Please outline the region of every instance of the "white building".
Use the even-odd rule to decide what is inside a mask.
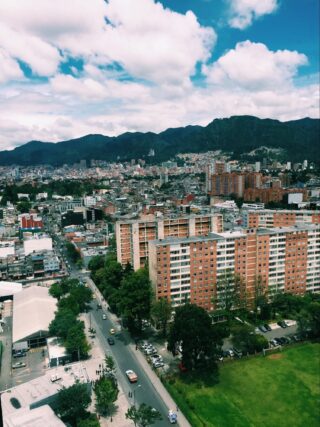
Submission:
[[[11,255],[15,255],[15,243],[12,241],[1,241],[0,244],[0,258],[6,258]]]
[[[26,256],[34,252],[40,252],[38,251],[48,250],[52,251],[53,248],[52,243],[52,239],[49,237],[45,235],[35,235],[31,237],[30,237],[25,240],[24,241],[23,246],[24,244],[24,251]]]

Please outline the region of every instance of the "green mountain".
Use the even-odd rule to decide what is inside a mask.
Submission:
[[[163,161],[173,157],[178,153],[197,152],[203,152],[220,149],[224,151],[232,152],[234,158],[238,158],[260,147],[281,148],[284,159],[295,162],[304,160],[315,161],[320,161],[319,126],[320,120],[307,118],[286,122],[268,119],[261,119],[250,116],[235,116],[225,119],[215,119],[205,127],[197,126],[190,126],[173,129],[168,129],[158,134],[150,132],[144,133],[125,133],[117,137],[109,137],[101,135],[89,135],[76,139],[54,143],[35,141],[29,142],[10,151],[0,151],[0,165],[26,165],[49,164],[53,165],[72,164],[83,159],[89,160],[124,161],[141,158],[154,162]],[[152,148],[155,153],[154,157],[147,156]]]

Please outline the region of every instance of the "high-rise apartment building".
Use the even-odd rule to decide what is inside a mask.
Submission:
[[[164,217],[154,218],[150,220],[135,220],[117,221],[116,226],[117,256],[118,262],[125,266],[128,262],[133,266],[135,271],[146,264],[148,257],[148,243],[150,240],[171,238],[186,238],[194,236],[205,236],[212,232],[222,232],[223,228],[223,216],[220,214],[207,214],[205,215],[190,215],[178,217]]]
[[[320,291],[320,226],[315,224],[305,224],[292,227],[280,227],[271,229],[263,228],[212,234],[208,236],[191,237],[184,239],[172,239],[156,240],[149,242],[149,270],[155,293],[157,298],[165,297],[172,302],[173,306],[179,305],[187,300],[209,310],[219,308],[222,295],[217,282],[229,272],[233,273],[241,277],[248,303],[254,299],[257,281],[260,280],[263,287],[267,290],[269,295],[282,291],[298,294],[303,294],[307,291],[313,292]]]
[[[244,196],[244,193],[247,188],[260,188],[262,184],[262,177],[261,173],[253,172],[226,172],[224,173],[216,173],[211,175],[210,180],[211,182],[209,187],[209,191],[212,196],[227,196],[233,194],[240,198]]]
[[[268,227],[266,228],[292,226],[300,224],[320,224],[320,211],[308,210],[272,210],[264,209],[262,210],[242,210],[242,214],[243,226],[248,228]]]

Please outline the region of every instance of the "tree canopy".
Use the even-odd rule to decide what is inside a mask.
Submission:
[[[77,381],[75,384],[67,388],[63,387],[58,393],[54,403],[55,412],[65,421],[69,422],[73,426],[77,427],[77,421],[82,418],[86,418],[86,411],[89,406],[91,402],[91,396],[90,391],[87,384],[83,384]]]
[[[132,406],[127,410],[126,414],[126,418],[131,420],[133,421],[135,426],[143,427],[147,427],[153,425],[157,420],[161,420],[162,418],[161,414],[156,410],[150,406],[149,406],[144,403],[143,403],[137,408],[136,406]]]
[[[216,367],[215,359],[219,351],[219,346],[220,338],[217,338],[214,328],[212,324],[212,319],[204,309],[193,304],[188,304],[183,306],[177,307],[173,323],[171,327],[168,339],[168,349],[174,353],[176,352],[177,345],[181,344],[182,350],[182,364],[189,370],[206,371]]]

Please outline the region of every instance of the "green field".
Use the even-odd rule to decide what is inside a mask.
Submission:
[[[211,387],[201,385],[191,384],[177,380],[172,384],[167,384],[168,389],[190,422],[193,427],[300,427],[315,427],[320,425],[319,376],[320,362],[320,344],[308,343],[294,346],[276,354],[245,359],[227,363],[220,365],[220,383]]]

